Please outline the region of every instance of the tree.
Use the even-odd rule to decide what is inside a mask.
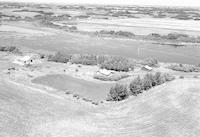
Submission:
[[[118,84],[117,84],[113,87],[111,87],[110,91],[107,98],[107,101],[120,101],[125,99],[128,98],[129,94],[127,88],[127,86],[126,85]]]
[[[145,75],[143,79],[143,88],[144,90],[148,90],[148,89],[152,88],[154,83],[153,82],[153,75],[149,73]]]
[[[157,59],[153,58],[148,58],[142,61],[143,66],[144,65],[147,65],[151,67],[157,67],[159,62],[158,61]]]
[[[56,54],[54,55],[49,56],[48,61],[52,61],[56,62],[67,63],[70,59],[71,57],[72,56],[61,52],[56,52]]]
[[[175,77],[167,73],[165,73],[164,76],[165,81],[171,81],[175,79]]]
[[[142,93],[143,90],[142,81],[139,75],[138,77],[131,82],[129,86],[130,93],[135,96],[136,96],[141,93]]]
[[[166,81],[165,77],[163,76],[161,72],[156,72],[154,76],[154,81],[156,85],[159,85],[165,83]]]

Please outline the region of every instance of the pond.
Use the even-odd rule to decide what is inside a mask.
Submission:
[[[98,101],[105,100],[110,88],[111,88],[113,84],[101,83],[97,83],[80,79],[72,77],[67,75],[58,74],[54,74],[52,75],[47,75],[39,77],[36,78],[32,80],[33,83],[48,86],[55,89],[60,90],[64,92],[66,91],[70,91],[71,93],[80,95],[82,97],[88,98],[94,100],[94,101]]]

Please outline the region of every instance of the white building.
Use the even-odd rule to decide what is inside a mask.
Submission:
[[[23,56],[19,56],[17,57],[16,58],[13,63],[24,66],[24,65],[28,65],[41,63],[41,61],[40,61],[38,56],[33,54],[30,55]]]
[[[142,67],[142,70],[148,71],[152,71],[153,69],[153,68],[147,65],[146,65]]]
[[[97,71],[97,75],[98,74],[106,76],[109,76],[113,74],[114,74],[114,72],[109,70],[103,69],[101,69]]]

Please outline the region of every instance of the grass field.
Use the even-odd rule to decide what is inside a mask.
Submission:
[[[188,79],[184,80],[178,80],[156,88],[136,98],[131,98],[123,102],[105,105],[95,108],[79,101],[72,101],[69,97],[68,99],[45,91],[28,87],[4,80],[1,77],[0,82],[1,91],[0,94],[1,109],[0,118],[0,127],[1,129],[0,136],[9,137],[29,136],[30,137],[41,137],[50,136],[57,137],[68,136],[75,137],[96,136],[94,137],[107,136],[111,137],[114,136],[127,137],[131,136],[146,137],[167,137],[176,135],[178,137],[195,137],[200,135],[199,122],[199,113],[200,105],[199,98],[200,94],[199,80]]]
[[[80,97],[84,97],[99,102],[97,101],[105,100],[110,88],[111,88],[113,84],[109,84],[103,83],[102,84],[88,81],[75,78],[72,77],[67,75],[61,75],[56,74],[58,75],[48,75],[40,77],[37,78],[32,81],[33,83],[40,84],[60,90],[63,92],[71,92],[71,93],[80,95]]]

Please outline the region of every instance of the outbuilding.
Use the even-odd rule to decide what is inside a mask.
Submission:
[[[96,74],[107,76],[109,76],[113,74],[114,74],[114,72],[109,70],[103,69],[99,69],[101,70],[98,70]]]
[[[142,67],[142,70],[147,71],[152,71],[153,69],[153,68],[147,65],[146,65]]]
[[[23,66],[26,65],[36,64],[42,62],[40,61],[38,56],[34,54],[30,54],[32,55],[28,55],[16,57],[16,58],[13,63],[15,63]]]

